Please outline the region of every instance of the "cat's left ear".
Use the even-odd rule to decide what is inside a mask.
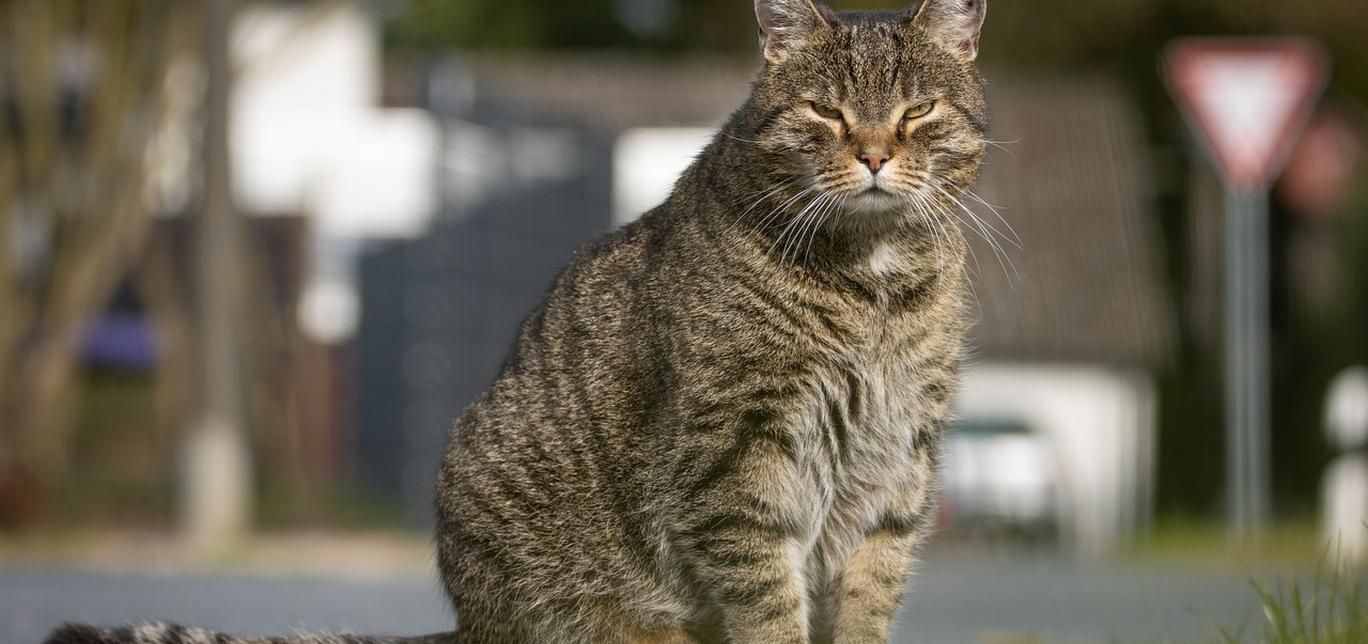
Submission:
[[[820,8],[810,0],[754,0],[755,10],[759,32],[760,43],[765,56],[770,62],[779,62],[790,52],[803,44],[818,30],[829,26]]]
[[[945,42],[951,49],[967,61],[976,60],[978,53],[980,32],[986,15],[987,0],[920,0],[908,10],[908,16],[911,23],[922,27],[929,33]]]

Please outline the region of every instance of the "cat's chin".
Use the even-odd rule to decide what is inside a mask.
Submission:
[[[905,225],[911,207],[907,199],[895,194],[882,190],[868,190],[845,199],[842,216],[831,218],[834,228],[847,234],[862,237],[879,237],[895,233]]]
[[[889,192],[878,189],[869,189],[848,199],[845,205],[846,211],[852,215],[868,216],[893,215],[906,210],[908,205],[905,199]]]

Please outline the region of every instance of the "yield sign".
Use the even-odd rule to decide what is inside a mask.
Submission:
[[[1165,57],[1165,69],[1170,89],[1226,180],[1233,187],[1249,190],[1265,186],[1279,173],[1300,130],[1323,89],[1326,78],[1326,56],[1318,46],[1304,39],[1205,39],[1181,40],[1170,46]]]

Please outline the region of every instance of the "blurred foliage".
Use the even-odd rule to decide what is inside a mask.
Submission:
[[[120,278],[141,249],[151,225],[151,174],[168,152],[167,116],[179,105],[168,74],[195,40],[185,21],[195,16],[196,5],[168,0],[112,0],[97,2],[70,0],[8,0],[0,3],[0,210],[0,340],[0,525],[28,523],[43,506],[45,497],[66,470],[75,405],[71,404],[78,357],[89,319],[108,302]]]

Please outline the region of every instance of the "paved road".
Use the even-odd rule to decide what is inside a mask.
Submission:
[[[932,644],[1015,641],[1007,635],[1038,635],[1052,642],[1150,642],[1193,637],[1215,618],[1231,625],[1252,616],[1250,594],[1241,575],[1181,567],[1096,566],[1040,561],[993,563],[933,558],[912,581],[912,590],[899,621],[897,642]],[[46,631],[65,619],[107,623],[154,619],[200,625],[242,634],[279,635],[317,629],[414,634],[447,630],[452,620],[434,580],[422,578],[370,579],[270,577],[113,575],[49,570],[0,570],[0,643],[39,642]]]

